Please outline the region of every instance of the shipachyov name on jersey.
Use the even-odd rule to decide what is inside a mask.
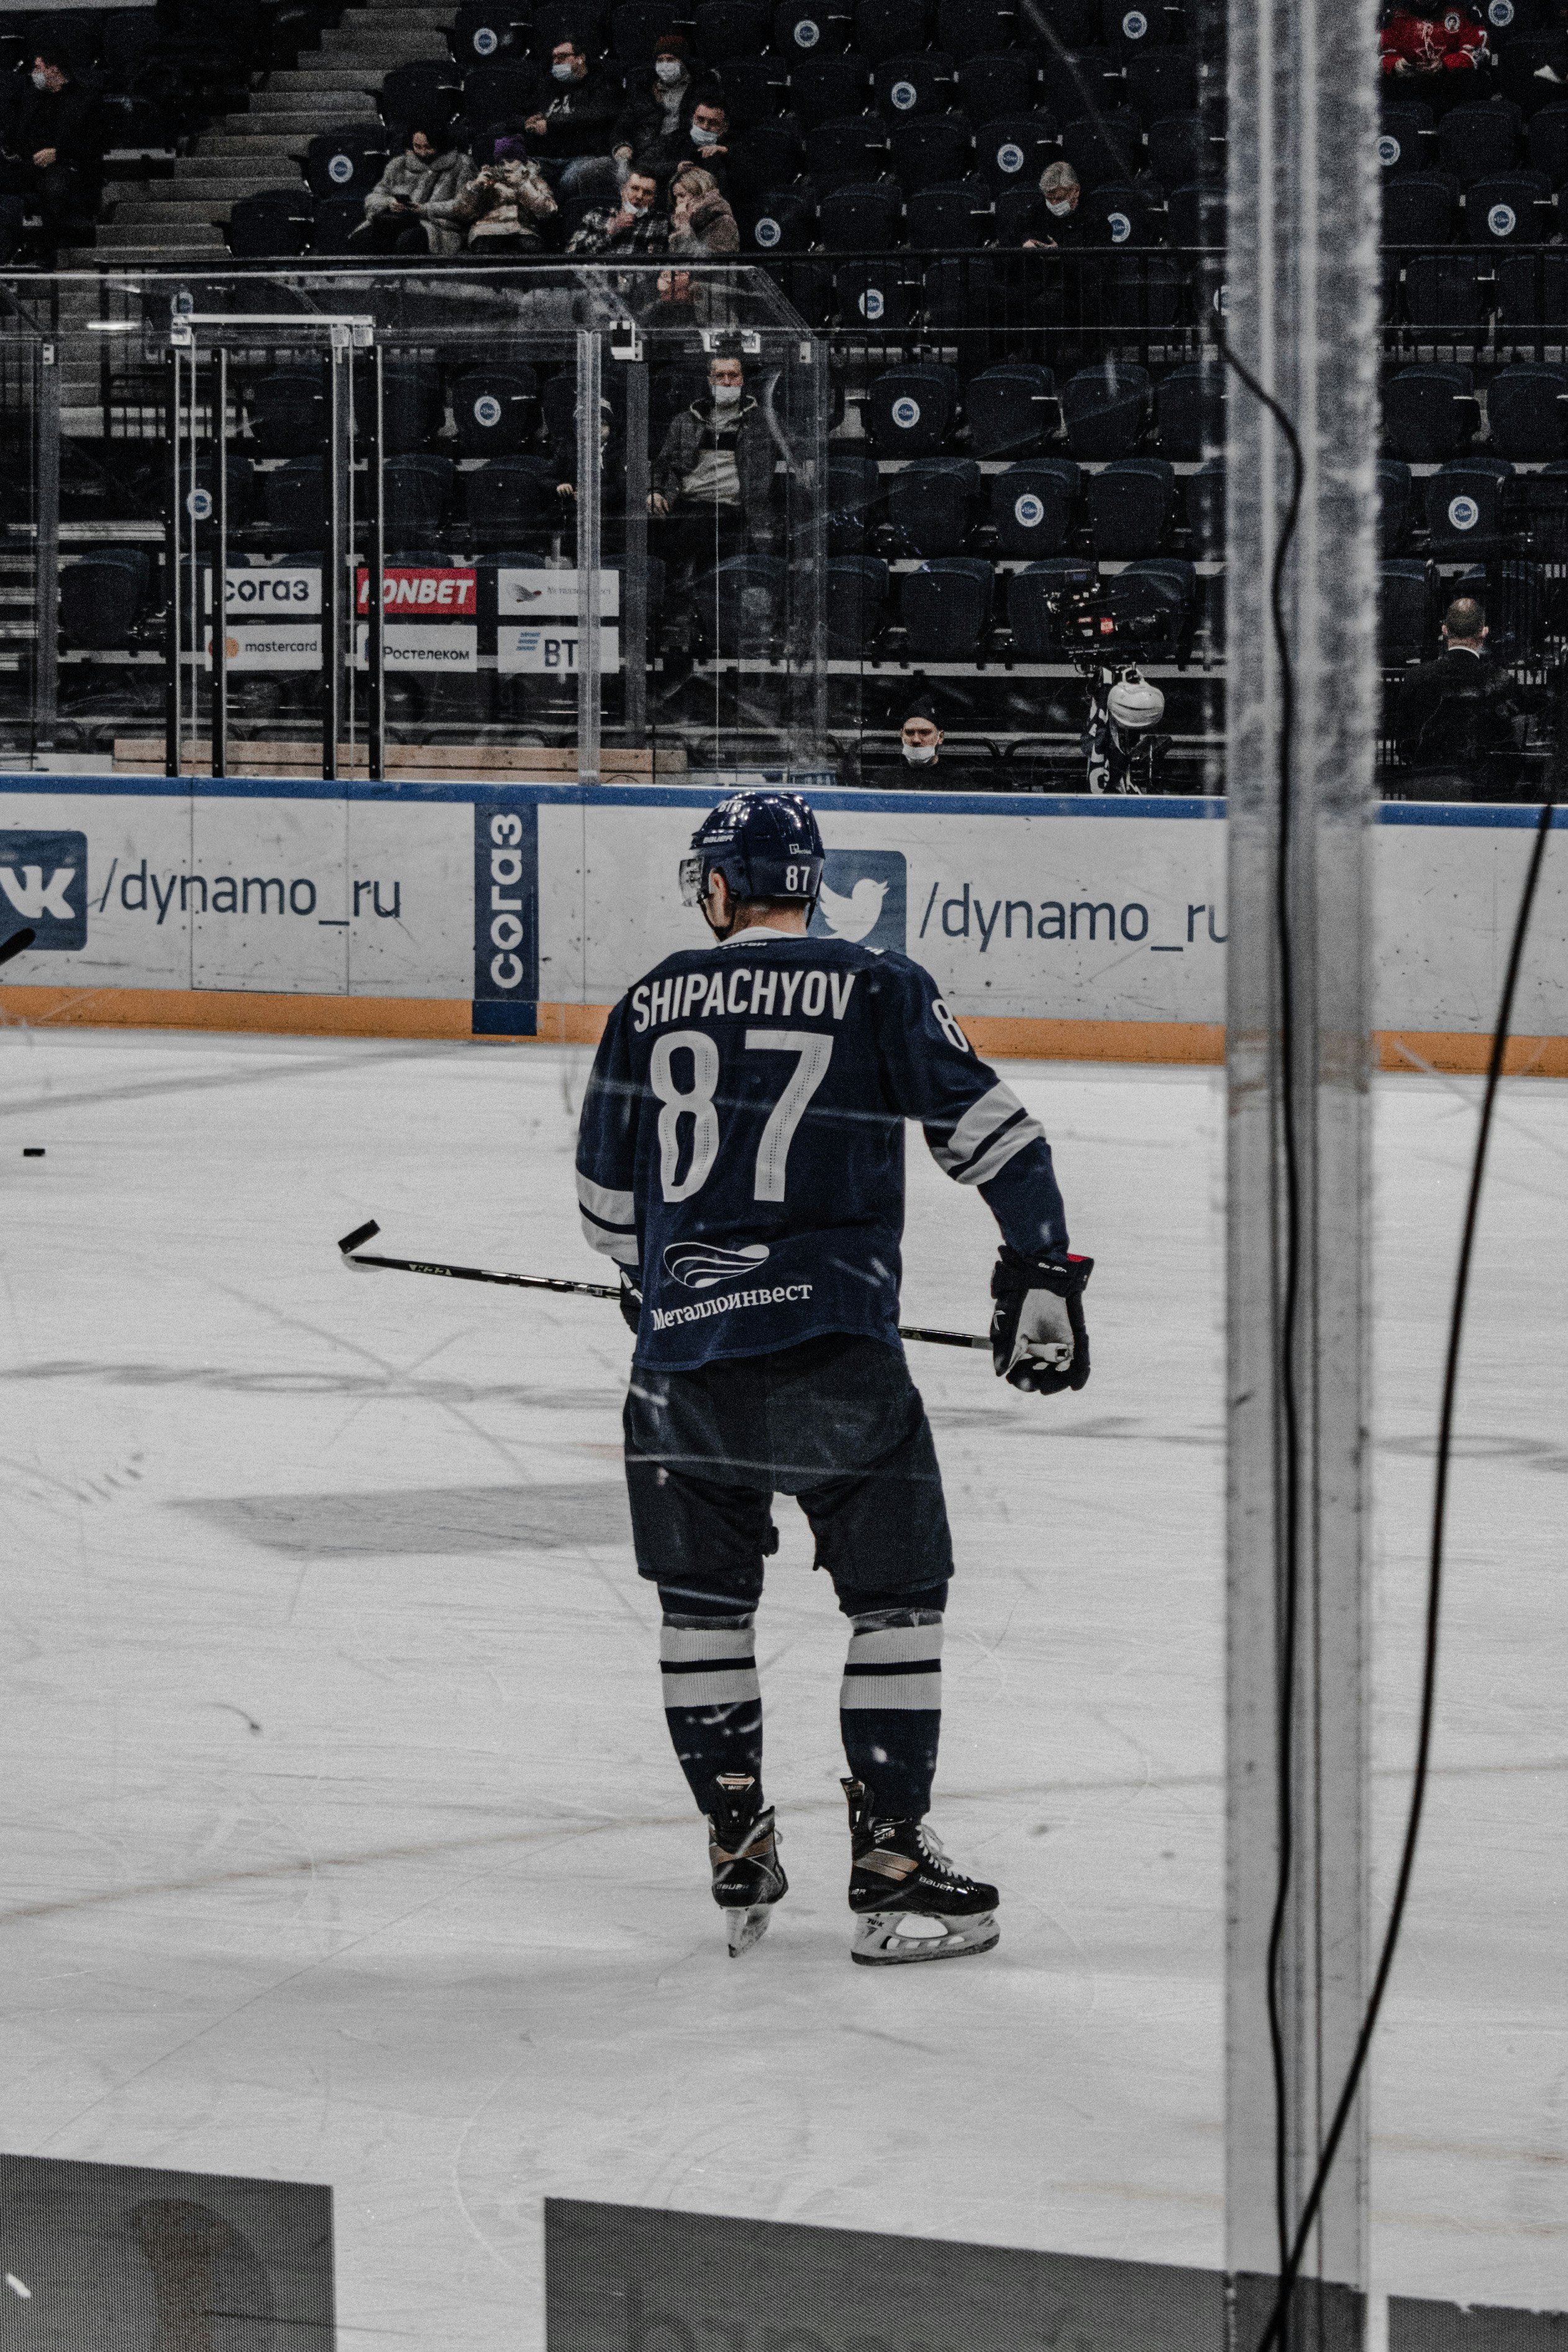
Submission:
[[[633,1030],[639,1034],[668,1022],[713,1015],[790,1016],[799,992],[798,1014],[811,1020],[827,1013],[837,1023],[846,1014],[858,973],[809,968],[804,971],[742,966],[734,970],[693,972],[654,983],[641,983],[632,992]]]

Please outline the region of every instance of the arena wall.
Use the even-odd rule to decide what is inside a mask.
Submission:
[[[719,788],[222,781],[26,774],[0,778],[0,934],[31,921],[38,943],[7,968],[0,1010],[12,1022],[376,1035],[594,1040],[609,1004],[649,963],[694,938],[676,885],[677,858]],[[1217,1062],[1223,1057],[1226,833],[1224,803],[844,793],[816,794],[830,856],[818,927],[926,962],[982,1051],[1104,1061]],[[1481,1067],[1535,811],[1526,808],[1390,804],[1382,808],[1373,852],[1376,1021],[1385,1066]],[[1512,1067],[1568,1076],[1568,875],[1560,852],[1548,860],[1519,1005]]]

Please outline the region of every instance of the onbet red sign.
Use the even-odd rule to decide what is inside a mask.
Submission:
[[[417,612],[424,617],[474,617],[477,614],[477,581],[474,570],[413,567],[387,567],[384,573],[384,613],[401,614]],[[357,609],[361,614],[368,613],[369,572],[362,568],[357,580]]]

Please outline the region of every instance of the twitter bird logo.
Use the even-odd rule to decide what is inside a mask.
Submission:
[[[893,850],[830,850],[810,930],[815,935],[866,946],[873,952],[905,951],[907,922],[907,875],[904,855]]]
[[[889,884],[865,877],[857,881],[847,898],[840,895],[823,884],[818,902],[827,929],[834,936],[859,944],[875,929],[881,915]]]

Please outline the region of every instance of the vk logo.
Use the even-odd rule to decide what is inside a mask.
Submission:
[[[0,918],[8,932],[18,921],[32,925],[37,934],[34,951],[79,950],[87,944],[87,844],[84,833],[0,830]]]
[[[879,951],[905,951],[907,932],[907,885],[905,858],[900,852],[872,850],[827,851],[823,883],[810,927],[812,935],[833,937]]]

